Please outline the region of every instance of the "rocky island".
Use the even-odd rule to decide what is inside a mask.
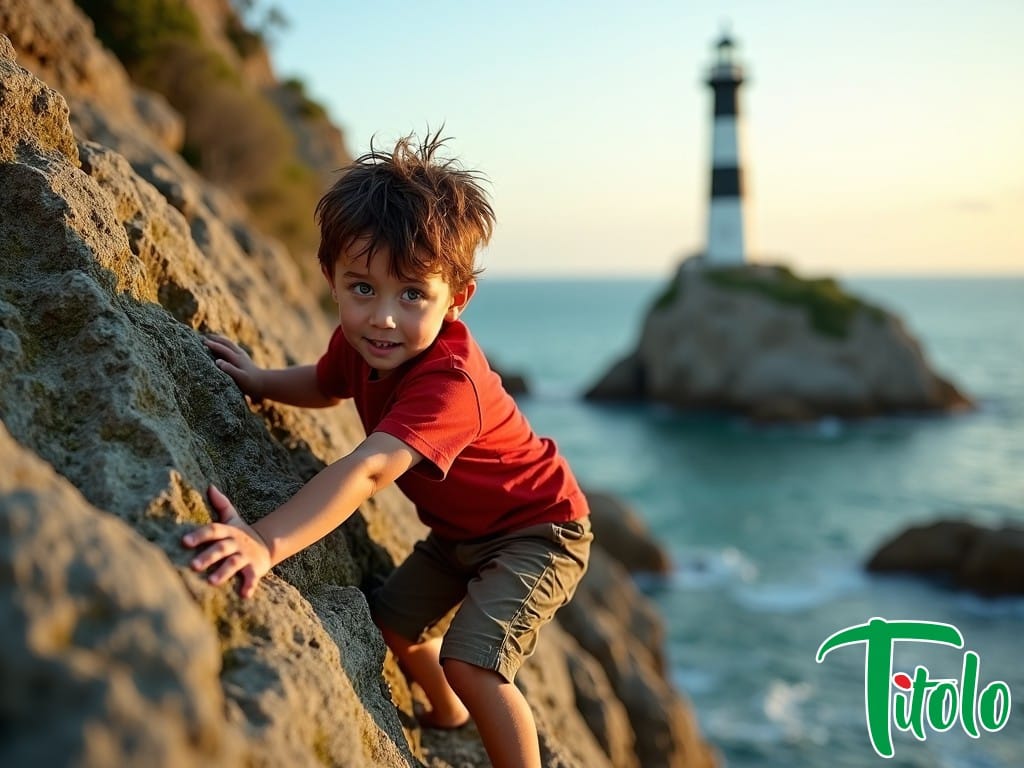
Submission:
[[[833,279],[803,279],[784,266],[752,265],[705,268],[698,257],[685,261],[660,297],[650,307],[636,349],[607,372],[585,395],[592,400],[651,400],[683,409],[715,409],[770,421],[800,421],[828,416],[861,417],[900,412],[941,412],[971,407],[968,398],[931,369],[920,346],[897,316],[843,291]]]
[[[140,87],[95,37],[93,25],[71,0],[0,0],[0,460],[0,666],[4,717],[0,764],[7,766],[486,766],[472,728],[454,735],[420,729],[413,715],[416,697],[373,626],[363,594],[406,554],[423,531],[409,502],[394,488],[382,490],[332,535],[275,569],[252,600],[243,601],[190,571],[179,536],[211,516],[202,493],[211,481],[227,491],[250,521],[270,512],[320,469],[362,439],[358,419],[348,406],[314,413],[246,401],[201,344],[201,332],[216,331],[237,339],[265,367],[315,359],[331,330],[297,257],[254,225],[244,188],[204,177],[190,122],[165,97]],[[552,624],[519,679],[537,718],[545,766],[713,766],[717,755],[701,738],[690,706],[666,679],[661,620],[614,557],[598,549],[577,598]],[[194,13],[186,28],[232,67],[238,105],[276,88],[261,65],[245,80],[257,50],[208,36],[236,22],[227,0],[198,0],[177,5]]]

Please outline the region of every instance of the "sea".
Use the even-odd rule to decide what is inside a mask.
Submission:
[[[853,278],[840,281],[849,291],[900,315],[936,370],[950,379],[979,405],[970,413],[940,417],[896,416],[854,422],[831,418],[795,426],[764,426],[731,416],[682,414],[659,405],[588,403],[581,394],[635,344],[647,309],[668,278],[518,279],[485,276],[464,318],[497,366],[526,375],[532,392],[518,401],[537,432],[555,438],[584,486],[616,493],[634,507],[674,560],[674,572],[665,579],[638,579],[639,586],[658,606],[666,622],[666,653],[673,682],[693,703],[702,732],[733,768],[860,767],[1008,768],[1024,765],[1024,598],[987,599],[911,577],[870,575],[862,567],[876,548],[909,525],[959,517],[987,524],[1024,521],[1024,278]],[[893,642],[892,673],[912,676],[923,666],[928,680],[953,681],[926,688],[942,692],[922,709],[920,734],[899,727],[875,707],[892,739],[892,758],[883,760],[884,734],[869,738],[866,692],[866,646],[862,641],[837,648],[817,662],[817,649],[831,635],[874,619],[952,624],[963,636],[963,648],[917,641]],[[965,714],[986,708],[981,692],[991,684],[988,706],[998,730],[964,727]],[[977,654],[979,684],[960,690],[965,653]]]

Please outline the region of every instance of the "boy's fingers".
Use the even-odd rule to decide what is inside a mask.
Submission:
[[[234,351],[227,347],[213,343],[205,345],[212,352],[215,358],[215,362],[226,360],[234,362],[237,361],[238,356]]]
[[[204,338],[203,341],[204,346],[212,351],[216,354],[223,354],[227,349],[226,345],[220,339],[212,338]]]
[[[215,361],[215,366],[233,378],[236,372],[241,372],[239,368],[230,361],[225,358],[220,358]]]
[[[205,341],[208,345],[213,344],[224,348],[234,353],[238,353],[243,351],[237,343],[226,337],[216,334],[211,334],[206,336]]]
[[[247,564],[246,559],[239,553],[235,553],[224,560],[222,563],[208,578],[209,583],[213,585],[218,585],[224,583],[244,568]]]
[[[242,598],[249,599],[254,593],[258,580],[255,575],[255,571],[250,564],[240,571],[242,582],[239,589],[239,593]]]
[[[229,525],[222,523],[212,523],[200,527],[186,534],[182,538],[182,542],[186,547],[194,548],[207,543],[227,538],[231,536],[237,529]]]
[[[243,351],[234,346],[221,342],[209,340],[204,340],[204,344],[214,355],[218,359],[226,359],[236,363],[243,353]]]
[[[228,497],[215,486],[211,484],[208,489],[208,496],[211,504],[216,512],[222,523],[227,523],[233,519],[238,513],[234,508]]]
[[[232,538],[219,540],[195,556],[191,562],[191,567],[197,571],[202,571],[207,569],[213,565],[239,552],[239,546],[237,541]]]

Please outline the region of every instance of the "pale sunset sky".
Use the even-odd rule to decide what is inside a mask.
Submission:
[[[704,244],[710,167],[711,94],[703,79],[721,29],[728,24],[749,77],[740,95],[749,251],[754,260],[784,261],[805,274],[1023,274],[1024,258],[1024,0],[866,0],[855,3],[785,0],[583,2],[519,0],[515,3],[297,0],[282,5],[291,25],[276,34],[272,54],[278,76],[299,76],[345,132],[350,152],[358,154],[409,132],[445,126],[454,155],[487,175],[499,222],[482,261],[489,275],[663,275]]]

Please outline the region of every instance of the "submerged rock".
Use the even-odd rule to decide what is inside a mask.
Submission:
[[[652,400],[684,409],[722,409],[762,420],[793,421],[830,416],[861,417],[894,412],[941,412],[970,406],[969,400],[949,382],[932,371],[919,344],[896,316],[845,293],[831,279],[805,280],[785,268],[756,265],[707,269],[692,259],[684,263],[663,295],[650,307],[636,350],[617,363],[585,394],[593,400]]]
[[[953,587],[967,589],[986,596],[1024,594],[1024,528],[1014,525],[1006,525],[1000,528],[988,528],[964,520],[943,520],[928,524],[909,527],[879,547],[866,564],[867,570],[880,573],[908,573],[931,578]]]

